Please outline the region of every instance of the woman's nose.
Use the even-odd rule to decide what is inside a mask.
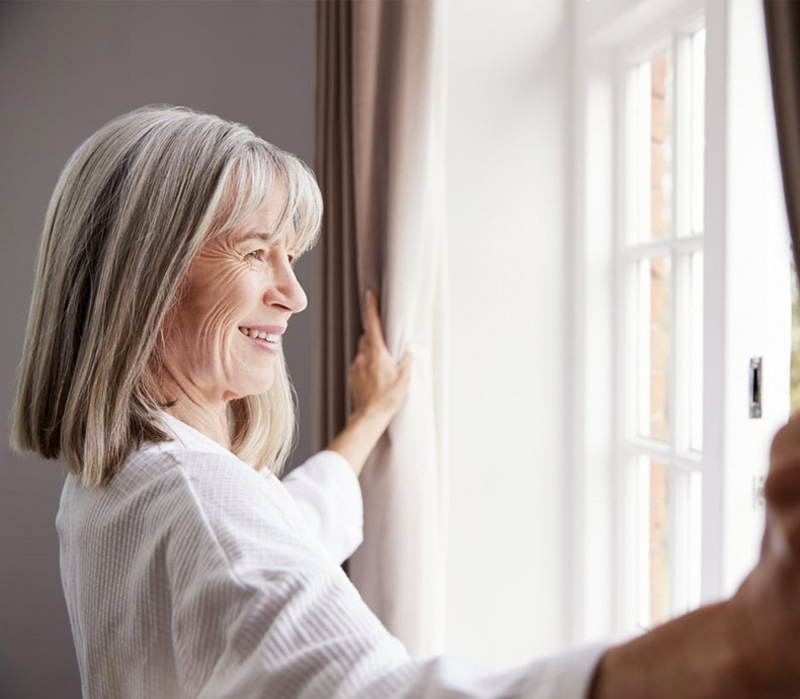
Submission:
[[[280,266],[274,286],[265,294],[265,302],[269,304],[276,304],[282,306],[293,313],[299,313],[307,307],[307,297],[295,274],[293,267],[286,261]]]

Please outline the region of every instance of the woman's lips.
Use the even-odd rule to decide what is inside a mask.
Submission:
[[[277,326],[239,326],[239,331],[255,346],[263,350],[273,354],[279,353],[281,336],[285,330],[285,327]]]

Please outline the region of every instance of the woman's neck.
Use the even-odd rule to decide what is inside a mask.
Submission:
[[[188,400],[179,399],[165,408],[165,412],[211,439],[226,449],[231,450],[231,442],[227,415],[227,411],[223,408],[222,412],[210,410],[206,407],[202,407]]]
[[[196,386],[175,379],[169,372],[163,371],[159,377],[157,393],[165,412],[196,430],[219,444],[226,449],[231,450],[231,441],[228,421],[227,404],[223,399],[211,400]]]

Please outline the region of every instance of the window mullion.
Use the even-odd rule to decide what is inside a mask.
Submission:
[[[695,235],[690,238],[683,238],[675,240],[670,240],[654,241],[626,246],[620,253],[624,259],[633,260],[665,256],[674,251],[679,253],[686,254],[703,250],[703,235]]]

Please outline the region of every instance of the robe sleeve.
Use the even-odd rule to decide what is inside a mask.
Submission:
[[[363,540],[363,501],[358,479],[346,459],[336,452],[327,450],[314,455],[283,478],[282,483],[294,500],[302,514],[305,523],[330,554],[334,560],[341,564],[359,547]]]

